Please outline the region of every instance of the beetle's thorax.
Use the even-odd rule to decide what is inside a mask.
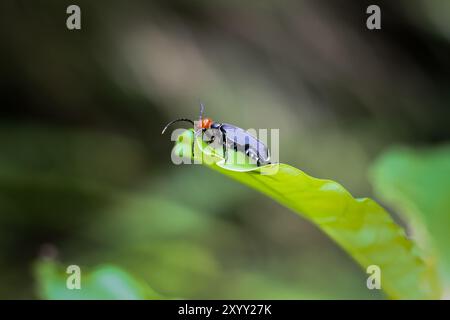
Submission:
[[[203,118],[205,119],[201,119],[200,124],[199,123],[200,128],[205,129],[210,129],[212,124],[213,124],[213,123],[212,119],[208,118]]]

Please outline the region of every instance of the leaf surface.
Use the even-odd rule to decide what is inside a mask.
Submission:
[[[197,138],[194,153],[196,162],[202,161],[205,165],[270,197],[313,223],[330,237],[358,262],[365,269],[372,264],[381,268],[381,286],[391,299],[433,299],[441,297],[434,264],[424,258],[416,246],[406,235],[404,231],[380,205],[368,198],[356,199],[343,187],[334,181],[314,178],[296,168],[286,164],[276,164],[260,167],[250,163],[238,165],[236,159],[244,159],[242,153],[228,150],[228,162],[225,162],[222,148],[212,148]],[[179,136],[172,153],[190,162],[192,152],[193,130],[188,130]]]

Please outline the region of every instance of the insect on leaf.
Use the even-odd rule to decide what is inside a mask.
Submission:
[[[434,264],[418,250],[417,246],[406,235],[403,229],[395,223],[387,211],[374,201],[368,198],[356,199],[341,185],[333,181],[314,178],[296,168],[286,164],[274,164],[262,167],[251,164],[237,165],[229,162],[225,163],[222,148],[212,149],[197,137],[194,153],[196,161],[202,160],[203,164],[268,196],[316,225],[339,245],[365,269],[371,265],[377,265],[381,271],[381,287],[391,299],[435,299],[441,297]],[[173,153],[186,158],[192,157],[193,130],[186,130],[177,140]],[[261,174],[262,170],[274,168],[278,166],[275,174]],[[235,159],[238,155],[232,150],[228,150],[228,159]]]

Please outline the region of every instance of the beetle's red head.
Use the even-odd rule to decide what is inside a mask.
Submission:
[[[205,118],[200,121],[200,128],[205,129],[210,129],[212,124],[213,124],[213,123],[212,119],[208,118]]]

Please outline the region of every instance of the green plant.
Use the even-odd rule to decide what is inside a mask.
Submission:
[[[382,271],[382,287],[389,297],[396,299],[425,299],[441,297],[433,261],[423,256],[415,245],[406,235],[403,229],[395,223],[391,217],[380,205],[368,198],[356,199],[339,184],[333,181],[314,178],[294,167],[284,164],[278,164],[278,172],[271,175],[260,174],[262,170],[274,169],[277,164],[260,168],[250,164],[238,165],[236,161],[224,162],[221,149],[213,149],[198,138],[195,142],[195,160],[201,162],[211,168],[252,188],[261,192],[315,224],[354,258],[362,267],[366,268],[371,265],[378,265]],[[194,138],[193,130],[188,130],[178,137],[173,153],[188,160],[192,157],[191,145]],[[229,159],[236,159],[244,155],[229,149]]]
[[[89,272],[82,271],[80,276],[82,280],[80,289],[67,290],[66,282],[70,275],[66,273],[62,265],[50,259],[41,259],[35,263],[34,270],[37,281],[37,292],[40,298],[46,299],[77,300],[81,299],[85,300],[94,299],[120,299],[125,300],[148,299],[157,299],[162,298],[142,281],[137,280],[119,267],[111,265],[107,265],[99,266]]]
[[[410,222],[415,236],[422,246],[428,250],[434,251],[438,255],[442,272],[448,286],[450,282],[450,253],[448,246],[450,239],[448,228],[450,224],[450,145],[445,145],[439,147],[419,150],[403,147],[397,147],[387,151],[376,161],[371,171],[371,175],[376,194],[394,208]]]

